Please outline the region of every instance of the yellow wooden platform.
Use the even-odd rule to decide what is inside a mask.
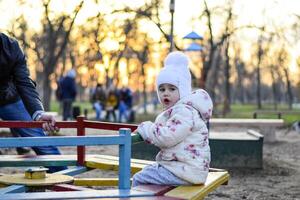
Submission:
[[[217,189],[220,185],[227,184],[229,180],[229,174],[226,170],[218,169],[214,169],[212,168],[209,173],[205,185],[183,186],[179,186],[172,190],[166,193],[165,196],[178,198],[183,199],[188,199],[192,200],[199,199],[203,199],[208,193],[213,191]],[[107,169],[114,170],[118,170],[118,157],[113,156],[101,155],[96,155],[87,159],[86,166],[105,170]],[[131,159],[131,164],[132,174],[133,174],[139,171],[144,167],[154,162],[153,161],[149,161],[137,159]],[[99,184],[99,182],[104,182],[110,185],[117,184],[118,183],[116,179],[99,179],[95,183]],[[75,179],[74,182],[75,185],[79,183],[82,187],[83,182]],[[86,182],[89,183],[89,180]]]
[[[187,199],[193,200],[196,199],[202,199],[206,196],[211,192],[215,190],[221,185],[226,184],[229,180],[229,173],[225,170],[212,168],[209,173],[205,185],[183,186],[179,186],[175,188],[164,194],[164,196],[172,198]],[[91,169],[112,170],[117,171],[119,166],[119,158],[115,156],[103,155],[87,155],[86,158],[85,166]],[[26,162],[30,161],[32,163],[36,162],[41,165],[41,160],[43,160],[47,163],[51,162],[52,159],[58,161],[67,161],[72,163],[76,162],[76,155],[54,155],[56,157],[48,156],[46,160],[45,156],[24,157],[15,155],[10,156],[6,155],[7,156],[0,156],[0,162],[7,163],[7,161],[13,162],[15,164],[21,162]],[[118,178],[104,178],[96,177],[94,178],[74,178],[73,184],[77,186],[118,186]],[[137,159],[131,159],[131,171],[132,175],[139,171],[144,167],[154,162],[152,161],[143,160]]]
[[[202,199],[206,196],[211,192],[217,189],[220,185],[224,184],[228,184],[227,183],[229,179],[229,175],[227,171],[221,171],[217,172],[209,172],[207,179],[204,185],[184,186],[179,186],[163,195],[170,197],[174,197],[182,199],[187,199],[191,200]]]

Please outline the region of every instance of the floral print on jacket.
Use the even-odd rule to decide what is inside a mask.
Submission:
[[[207,122],[211,116],[213,105],[210,97],[205,90],[200,89],[195,91],[190,95],[180,100],[172,107],[159,114],[154,123],[149,121],[144,122],[140,124],[137,131],[148,143],[153,144],[161,149],[156,157],[156,161],[174,174],[180,178],[193,184],[200,184],[205,182],[208,174],[210,159],[210,150],[208,136]]]

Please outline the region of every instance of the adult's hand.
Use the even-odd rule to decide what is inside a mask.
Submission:
[[[41,115],[38,120],[39,121],[45,121],[47,122],[43,123],[43,129],[48,132],[55,132],[59,131],[59,128],[56,126],[55,125],[56,121],[53,115],[45,113],[41,113]]]

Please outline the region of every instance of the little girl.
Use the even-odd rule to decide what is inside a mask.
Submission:
[[[159,74],[157,78],[157,91],[159,99],[165,110],[158,115],[154,123],[149,121],[144,122],[139,125],[137,131],[147,143],[153,144],[161,149],[156,158],[156,163],[148,166],[138,173],[133,176],[133,186],[144,184],[173,185],[180,185],[201,184],[205,183],[208,174],[210,161],[210,149],[208,139],[208,131],[206,123],[211,116],[213,107],[211,99],[207,92],[201,89],[191,92],[191,75],[188,66],[188,59],[185,54],[178,52],[172,52],[165,58],[164,67]]]

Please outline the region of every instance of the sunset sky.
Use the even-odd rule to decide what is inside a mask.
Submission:
[[[267,23],[281,24],[289,24],[292,19],[292,15],[296,14],[300,15],[300,0],[251,0],[236,0],[234,4],[235,4],[234,12],[238,15],[238,19],[240,24],[252,23],[258,25],[264,23],[267,19]],[[175,0],[175,30],[175,34],[179,36],[183,36],[194,28],[200,33],[201,31],[199,22],[192,23],[190,19],[197,17],[203,7],[203,1],[199,0]],[[34,0],[27,0],[23,2],[31,2],[31,8],[24,9],[16,6],[18,0],[0,0],[0,11],[1,15],[0,26],[1,29],[7,27],[12,19],[21,12],[25,12],[25,14],[32,22],[32,26],[37,26],[39,23],[39,18],[41,11],[38,1]],[[103,6],[95,7],[91,0],[86,0],[85,3],[84,11],[81,11],[78,21],[100,10],[104,12],[108,12],[111,10]],[[100,2],[106,2],[101,5],[110,5],[117,7],[122,5],[137,6],[144,4],[145,0],[101,0]],[[52,0],[54,6],[57,11],[71,11],[74,5],[80,1],[78,0],[66,1],[58,0]],[[209,6],[222,5],[220,2],[227,2],[224,0],[215,0],[213,1],[207,1]],[[165,10],[168,11],[169,0],[165,0]],[[169,13],[166,12],[164,16],[165,18],[169,18]],[[262,15],[266,16],[263,21]]]
[[[300,0],[236,0],[234,4],[234,12],[238,17],[237,25],[250,24],[255,24],[256,26],[264,24],[269,24],[270,26],[288,26],[292,23],[294,14],[300,15]],[[175,0],[174,33],[175,37],[181,38],[193,30],[202,35],[206,29],[205,23],[196,19],[203,8],[203,0]],[[9,27],[15,17],[23,12],[28,19],[30,19],[30,25],[35,28],[39,27],[39,22],[42,9],[40,5],[39,6],[40,1],[32,0],[23,1],[32,5],[26,8],[23,8],[16,6],[18,0],[0,0],[0,30]],[[146,2],[142,0],[101,0],[99,8],[94,5],[92,0],[86,0],[84,7],[80,12],[76,23],[81,23],[87,16],[94,15],[99,11],[107,13],[111,12],[111,7],[119,7],[123,5],[136,6],[141,6]],[[78,4],[79,0],[66,1],[58,0],[52,0],[52,5],[56,11],[60,11],[71,12],[76,4]],[[294,57],[299,56],[300,48],[299,42],[295,43],[289,35],[287,31],[287,37],[290,41],[291,53]],[[248,41],[257,40],[257,33],[248,30],[243,32],[242,37],[246,46]],[[166,20],[166,21],[170,19],[169,7],[169,0],[165,0],[164,12],[162,12],[162,18]],[[153,24],[149,24],[146,28],[148,28],[154,38],[159,37],[161,33]],[[225,5],[221,2],[227,2],[224,0],[217,0],[211,1],[207,1],[209,7],[217,5]],[[214,20],[214,29],[217,31],[220,26],[218,24],[218,20]],[[296,68],[295,62],[291,62],[291,70],[295,72]]]

